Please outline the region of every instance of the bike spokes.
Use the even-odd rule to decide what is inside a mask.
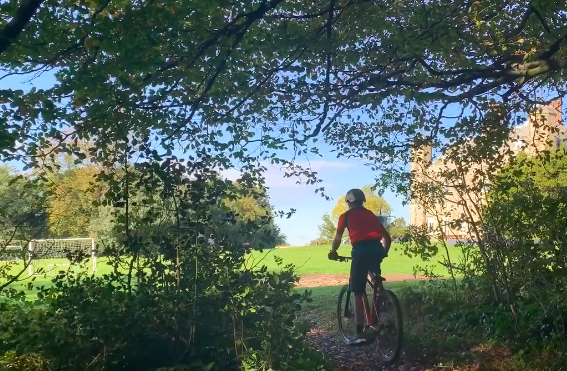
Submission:
[[[354,309],[354,294],[348,289],[348,285],[342,288],[339,297],[337,312],[338,317],[339,331],[344,341],[348,343],[355,337],[356,333],[356,327]]]
[[[375,309],[377,318],[377,322],[375,327],[376,341],[376,349],[378,357],[385,363],[393,363],[398,357],[401,349],[402,339],[402,318],[399,303],[396,297],[392,292],[387,290],[381,293],[377,298],[375,305]]]

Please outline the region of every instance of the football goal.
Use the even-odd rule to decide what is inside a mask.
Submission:
[[[97,267],[97,259],[96,248],[94,238],[68,238],[64,239],[53,239],[33,240],[28,243],[29,266],[28,269],[30,275],[34,275],[53,272],[62,267],[73,267],[77,271],[81,263],[90,259],[92,273],[96,273]]]
[[[22,243],[18,241],[11,241],[8,243],[5,241],[0,241],[0,261],[19,261],[23,260],[28,257],[25,249],[26,243]]]

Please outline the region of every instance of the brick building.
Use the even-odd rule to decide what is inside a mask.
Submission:
[[[481,178],[486,172],[487,164],[482,162],[476,163],[466,167],[467,171],[460,171],[456,177],[458,167],[453,160],[454,157],[443,154],[432,160],[432,148],[428,146],[421,146],[412,152],[411,170],[412,176],[412,197],[410,201],[410,225],[426,227],[437,232],[442,232],[444,239],[465,238],[471,236],[471,221],[477,221],[482,211],[486,185]],[[558,145],[567,140],[567,127],[563,125],[562,114],[562,102],[560,98],[547,105],[538,107],[537,113],[529,115],[525,123],[513,129],[501,150],[515,155],[522,150],[531,155],[539,152],[552,145]],[[433,197],[425,196],[433,193]]]

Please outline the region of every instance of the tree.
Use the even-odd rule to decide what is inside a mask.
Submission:
[[[244,243],[255,249],[262,249],[273,248],[277,246],[286,244],[286,237],[275,223],[272,207],[269,203],[269,199],[265,189],[259,189],[250,193],[237,185],[236,186],[237,193],[231,197],[224,199],[222,203],[219,207],[219,215],[213,227],[218,236],[221,240]],[[246,230],[245,225],[255,223],[261,227],[252,235],[241,232]],[[226,218],[227,211],[231,214]]]
[[[397,218],[392,221],[388,227],[388,231],[392,238],[393,239],[398,239],[402,238],[407,235],[408,229],[406,222],[404,218]]]
[[[333,220],[329,214],[323,214],[321,224],[318,226],[319,232],[318,240],[330,242],[334,238],[336,231],[336,224],[335,220]]]
[[[7,166],[0,166],[0,247],[4,247],[3,241],[9,244],[13,241],[27,241],[31,239],[43,237],[47,231],[46,204],[46,199],[47,193],[41,181],[35,180],[28,175],[17,175]]]
[[[366,201],[364,206],[375,214],[388,215],[391,211],[390,205],[382,198],[375,193],[372,189],[372,187],[368,185],[363,187],[362,190],[366,197]],[[332,211],[332,217],[338,220],[339,216],[348,210],[348,207],[345,201],[345,196],[340,197]]]
[[[0,291],[4,290],[14,282],[23,280],[28,275],[24,275],[29,265],[29,261],[27,253],[27,241],[45,236],[48,232],[46,206],[47,190],[42,180],[34,178],[28,174],[15,174],[9,166],[0,166]]]
[[[87,237],[91,236],[91,224],[98,214],[99,209],[94,205],[96,201],[100,201],[104,193],[104,185],[96,182],[97,169],[92,164],[80,167],[75,167],[64,170],[61,174],[56,174],[57,180],[53,187],[53,192],[49,199],[49,226],[50,230],[54,235],[62,237]]]
[[[3,12],[5,8],[7,8],[13,11],[15,8],[15,16],[8,22],[4,26],[4,22],[0,23],[3,27],[0,31],[0,54],[4,52],[19,35],[30,20],[34,15],[44,0],[27,0],[20,3],[20,7],[15,7],[13,1],[6,2],[2,4]]]
[[[552,96],[564,91],[565,47],[561,34],[567,18],[549,2],[500,1],[426,3],[411,0],[393,8],[382,2],[320,0],[312,2],[274,0],[235,2],[192,0],[190,7],[176,0],[146,4],[99,1],[84,2],[64,1],[48,7],[29,0],[19,7],[14,0],[4,5],[6,18],[18,23],[19,37],[2,54],[1,64],[9,73],[26,74],[58,68],[56,87],[31,92],[9,89],[2,91],[2,101],[7,103],[5,132],[15,135],[6,145],[29,140],[28,154],[38,154],[43,146],[70,137],[94,137],[101,157],[108,154],[107,146],[125,138],[136,139],[145,156],[155,157],[154,144],[171,151],[175,137],[186,151],[204,147],[225,166],[227,158],[246,165],[260,158],[282,161],[270,153],[247,152],[248,144],[261,142],[267,152],[291,145],[298,155],[317,152],[312,139],[321,138],[336,149],[338,155],[365,159],[376,169],[385,170],[378,185],[399,187],[400,191],[408,184],[405,167],[409,145],[421,131],[442,147],[484,130],[475,119],[484,115],[493,100],[502,102],[508,110],[525,108],[536,101],[535,87],[547,88]],[[304,174],[315,183],[316,176],[307,170],[290,164],[290,174]],[[463,114],[454,116],[446,112],[452,103]],[[34,17],[19,17],[22,8],[29,8]],[[45,130],[36,131],[35,122],[41,122]],[[28,158],[20,154],[6,153],[10,157]],[[273,43],[259,43],[268,36]],[[135,24],[138,34],[129,32]],[[445,115],[458,118],[443,121]]]
[[[490,238],[498,238],[493,242],[508,241],[497,247],[506,251],[502,252],[511,263],[504,268],[509,277],[526,270],[536,275],[549,270],[567,272],[567,254],[563,248],[567,242],[564,223],[567,217],[565,210],[567,206],[567,154],[564,147],[557,149],[551,149],[549,153],[535,156],[520,155],[509,163],[498,175],[491,187],[489,195],[490,202],[485,214],[486,220],[486,229]],[[534,241],[538,241],[534,248]]]

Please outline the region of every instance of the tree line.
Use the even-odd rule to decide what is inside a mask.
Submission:
[[[0,167],[0,217],[2,248],[21,242],[25,243],[33,239],[58,238],[77,238],[94,237],[102,248],[114,244],[119,233],[116,228],[116,219],[119,215],[118,210],[121,206],[119,202],[110,203],[103,200],[109,185],[96,179],[102,170],[94,164],[75,164],[69,156],[63,156],[50,172],[39,176],[33,172],[19,173],[6,165]],[[268,233],[270,238],[263,240],[250,236],[238,236],[240,230],[238,226],[229,228],[226,224],[221,238],[244,238],[250,244],[260,249],[286,244],[286,239],[275,223],[275,215],[265,190],[255,195],[240,195],[235,198],[227,198],[221,202],[223,207],[232,214],[237,223],[260,222],[264,224],[262,233]],[[134,207],[142,218],[147,209],[144,205],[134,203]],[[209,237],[210,233],[205,229],[194,231],[201,237]]]

